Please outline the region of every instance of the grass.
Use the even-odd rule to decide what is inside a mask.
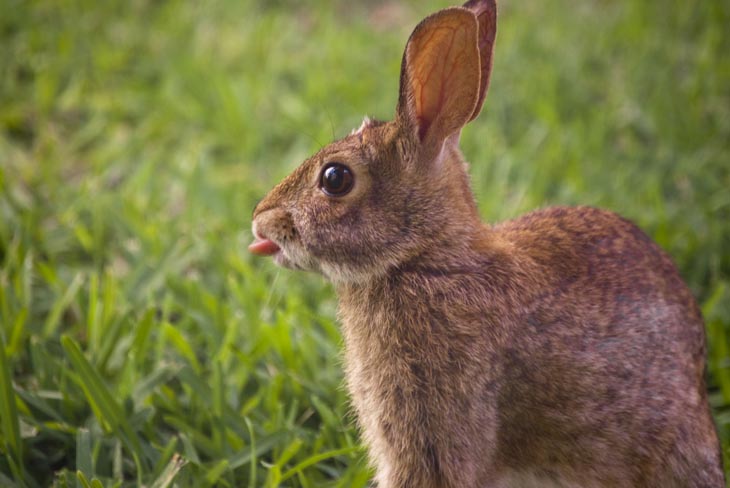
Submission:
[[[279,270],[247,255],[251,210],[257,199],[317,147],[357,126],[363,114],[389,119],[395,104],[400,57],[407,35],[420,18],[447,4],[433,1],[341,3],[319,0],[308,3],[216,0],[210,3],[123,1],[4,2],[0,8],[0,486],[299,486],[364,487],[370,475],[342,386],[339,333],[332,289],[317,276]],[[528,0],[518,3],[503,2],[493,80],[485,111],[464,133],[462,146],[472,163],[473,182],[485,219],[500,220],[548,204],[588,204],[609,207],[636,221],[674,257],[702,305],[707,324],[709,392],[727,460],[730,453],[730,190],[730,8],[725,1],[683,2]]]

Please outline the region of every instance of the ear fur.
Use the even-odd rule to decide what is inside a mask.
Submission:
[[[471,0],[462,7],[455,7],[442,10],[424,19],[415,29],[408,40],[402,61],[400,95],[397,111],[397,120],[416,134],[421,145],[439,152],[445,140],[456,134],[457,141],[460,129],[479,114],[485,97],[490,72],[496,25],[496,6],[493,0]]]
[[[421,143],[427,146],[441,146],[444,140],[466,124],[474,111],[478,96],[480,70],[477,42],[478,26],[475,16],[467,9],[457,7],[442,10],[424,19],[415,29],[409,39],[404,53],[401,72],[401,85],[398,112],[399,119],[416,132]]]
[[[497,9],[495,0],[469,0],[462,6],[473,12],[477,19],[478,23],[478,46],[480,58],[480,90],[477,104],[470,120],[476,118],[480,112],[488,89],[493,61],[493,52],[496,35],[497,15]]]

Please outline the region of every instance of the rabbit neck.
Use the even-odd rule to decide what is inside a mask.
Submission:
[[[461,428],[466,439],[485,434],[472,429],[485,421],[470,416],[482,414],[464,409],[477,396],[496,394],[501,365],[500,358],[513,319],[509,310],[512,305],[500,295],[502,289],[516,289],[513,284],[506,283],[511,273],[507,260],[498,255],[500,246],[490,243],[491,230],[482,228],[482,240],[463,239],[451,245],[433,248],[393,269],[385,275],[364,283],[338,286],[345,350],[346,379],[365,438],[375,458],[393,459],[419,452],[429,452],[430,439],[447,437]]]
[[[478,324],[482,329],[486,320],[505,321],[510,315],[511,302],[500,290],[517,290],[518,284],[511,282],[521,266],[512,260],[493,230],[485,225],[471,230],[444,236],[419,254],[389,270],[384,274],[363,282],[336,285],[340,303],[340,310],[348,353],[358,354],[391,349],[393,344],[409,348],[409,354],[430,354],[428,341],[444,340],[455,333],[471,333],[467,329]],[[495,330],[500,329],[499,324],[495,323]]]

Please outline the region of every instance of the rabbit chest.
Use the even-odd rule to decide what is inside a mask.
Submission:
[[[448,469],[447,464],[468,469],[476,464],[466,461],[495,443],[496,410],[487,406],[497,404],[496,400],[500,363],[496,358],[502,341],[499,328],[490,326],[490,311],[474,303],[480,294],[474,291],[483,286],[468,276],[442,277],[438,287],[431,281],[405,273],[362,288],[346,288],[339,291],[346,350],[345,358],[347,382],[364,436],[379,466],[388,465],[396,458],[402,463],[422,466],[424,471]]]

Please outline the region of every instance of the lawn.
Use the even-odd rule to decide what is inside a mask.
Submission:
[[[342,384],[341,347],[333,289],[318,276],[282,270],[247,253],[252,208],[268,189],[318,147],[358,126],[364,114],[390,119],[395,105],[401,52],[416,21],[448,2],[368,2],[218,0],[202,2],[4,0],[0,2],[0,486],[228,486],[365,487],[370,475]],[[496,221],[551,204],[588,204],[610,208],[635,221],[673,256],[703,307],[708,332],[708,384],[727,464],[730,453],[730,29],[730,4],[722,0],[695,2],[505,0],[501,8],[492,84],[482,115],[466,129],[461,140],[484,219]]]

